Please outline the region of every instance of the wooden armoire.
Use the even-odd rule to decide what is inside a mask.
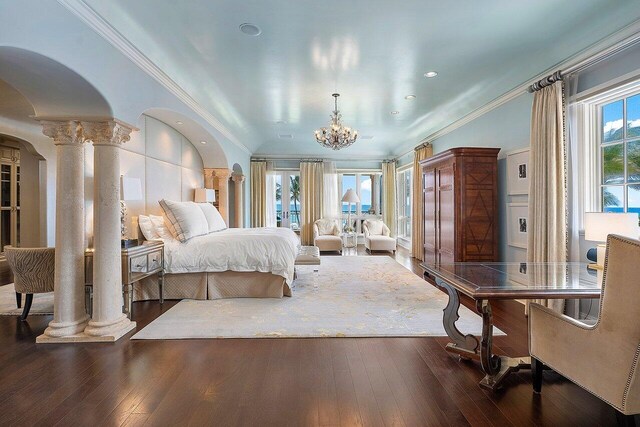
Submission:
[[[498,231],[497,156],[500,148],[452,148],[420,162],[422,173],[424,236],[424,263],[432,263],[498,261]]]

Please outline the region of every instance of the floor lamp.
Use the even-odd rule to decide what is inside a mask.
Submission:
[[[351,223],[351,204],[354,203],[359,203],[360,201],[359,197],[353,189],[349,188],[345,193],[342,198],[342,202],[347,202],[349,205],[348,220],[346,230],[352,228]]]

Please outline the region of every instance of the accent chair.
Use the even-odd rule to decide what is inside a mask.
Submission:
[[[318,247],[320,251],[335,251],[342,252],[342,240],[340,236],[340,228],[338,224],[338,220],[326,219],[319,219],[314,222],[313,228],[314,246]]]
[[[392,251],[394,254],[396,250],[396,239],[390,236],[390,230],[382,220],[374,219],[368,219],[363,222],[363,231],[366,250],[370,252],[377,251]]]
[[[640,414],[640,321],[640,271],[640,241],[614,235],[610,235],[607,242],[599,316],[595,324],[589,325],[534,303],[529,305],[529,342],[532,365],[534,391],[540,393],[542,384],[542,371],[546,365],[614,407],[620,425],[634,426],[634,414]]]
[[[29,313],[33,300],[33,294],[38,293],[54,292],[55,257],[55,248],[16,248],[9,246],[5,246],[5,253],[7,261],[14,275],[14,283],[18,308],[20,308],[22,298],[22,294],[26,294],[25,302],[22,314],[20,320],[25,321]]]

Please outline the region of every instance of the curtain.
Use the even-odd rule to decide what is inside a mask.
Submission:
[[[276,198],[276,172],[274,171],[273,162],[267,162],[266,169],[266,217],[265,226],[270,227],[277,227]]]
[[[395,237],[397,231],[396,186],[396,164],[394,160],[389,162],[383,162],[382,167],[382,176],[383,186],[382,193],[383,221],[390,230],[392,237]]]
[[[412,203],[412,256],[422,261],[424,260],[424,237],[423,200],[422,173],[419,162],[432,156],[433,154],[433,148],[431,144],[415,149],[414,155],[413,168]]]
[[[323,207],[322,214],[322,218],[333,219],[339,219],[341,216],[341,209],[338,191],[338,175],[335,162],[329,161],[323,161],[323,198],[322,203]]]
[[[267,209],[266,184],[266,162],[263,161],[259,162],[251,162],[251,184],[250,188],[251,192],[251,221],[252,227],[264,227],[266,224]]]
[[[566,153],[564,136],[563,95],[563,82],[559,81],[534,93],[531,124],[530,159],[530,179],[528,225],[528,251],[527,256],[529,262],[563,262],[567,260],[567,221],[566,178]],[[564,312],[564,300],[536,300],[536,302],[560,312]]]
[[[303,245],[311,245],[313,242],[313,226],[314,222],[322,217],[323,211],[322,204],[323,194],[324,166],[322,162],[300,162],[301,222],[301,241]]]

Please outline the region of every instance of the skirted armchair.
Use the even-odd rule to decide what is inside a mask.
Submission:
[[[5,246],[5,253],[7,261],[14,275],[14,283],[18,308],[21,306],[22,294],[26,294],[24,309],[20,318],[24,321],[27,317],[31,307],[34,293],[46,293],[54,291],[55,257],[55,248],[16,248],[9,246]]]
[[[363,222],[363,230],[365,242],[365,247],[370,253],[377,250],[384,251],[391,251],[395,253],[396,249],[396,239],[390,236],[390,230],[382,220],[368,219]]]
[[[314,246],[318,247],[320,251],[342,251],[342,241],[340,235],[340,228],[337,220],[323,219],[319,219],[314,222],[313,229]]]
[[[616,408],[619,421],[624,425],[633,425],[633,414],[640,414],[640,306],[640,241],[610,235],[607,244],[599,317],[595,325],[588,325],[537,304],[531,304],[529,310],[529,338],[534,380],[534,391],[541,392],[542,370],[546,365]]]

